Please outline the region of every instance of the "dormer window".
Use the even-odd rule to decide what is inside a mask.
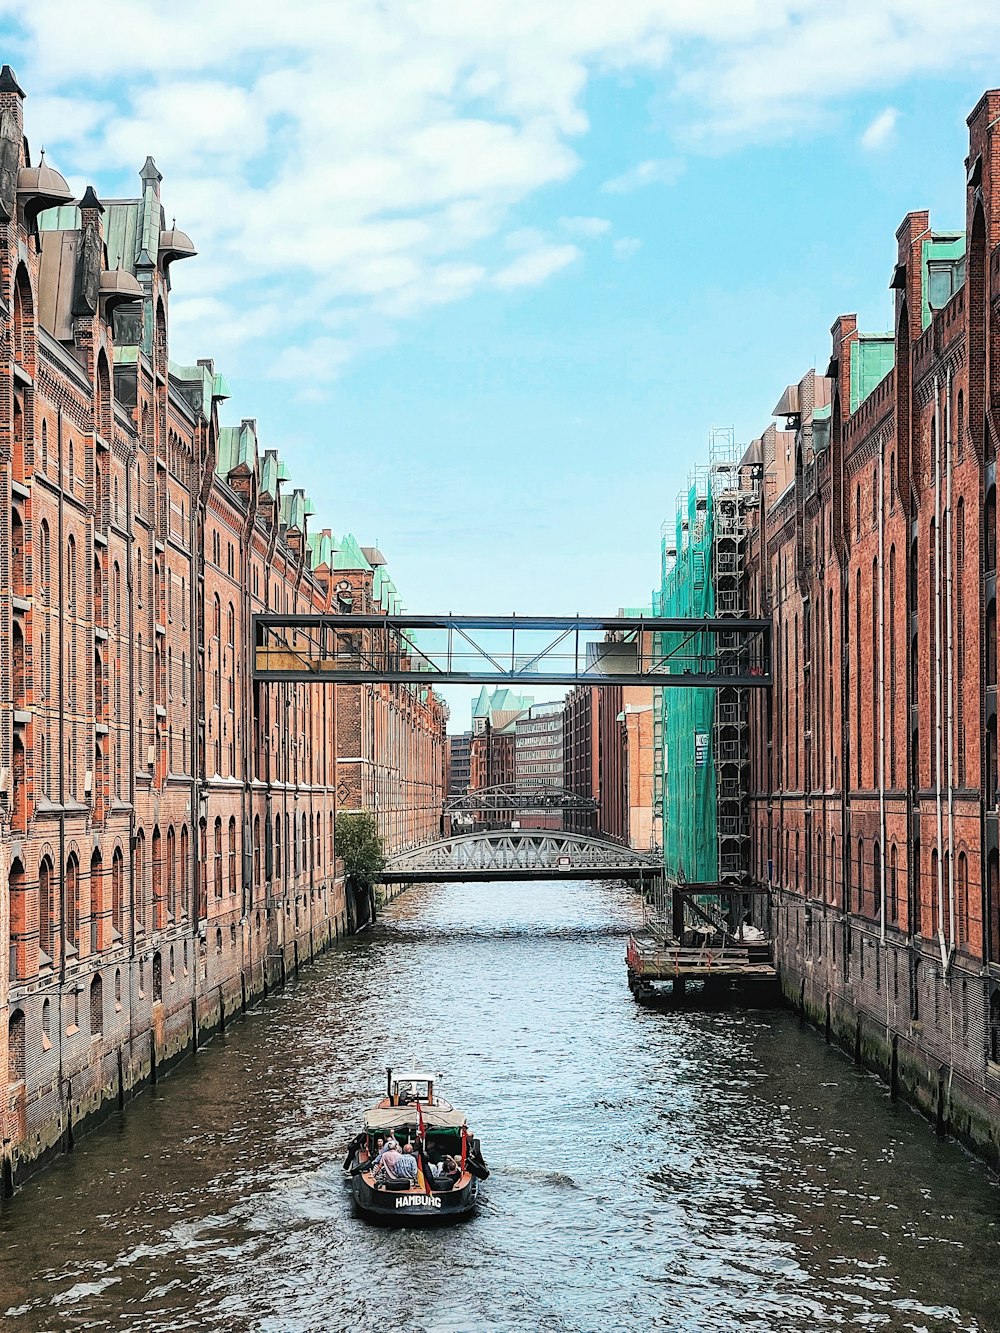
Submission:
[[[933,311],[943,308],[965,283],[965,256],[955,260],[933,260],[928,262],[928,275],[927,296],[929,308]]]

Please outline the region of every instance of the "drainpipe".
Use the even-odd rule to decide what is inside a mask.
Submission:
[[[878,557],[879,575],[879,636],[878,655],[879,739],[878,774],[879,794],[880,842],[882,850],[880,861],[880,941],[884,948],[886,938],[886,866],[888,858],[886,834],[885,781],[885,733],[886,727],[884,642],[885,636],[884,533],[885,495],[884,457],[880,448],[878,471],[879,503]]]
[[[955,923],[954,806],[954,712],[953,689],[954,655],[953,632],[952,475],[951,401],[952,385],[952,368],[948,366],[945,411],[946,489],[946,624],[947,646],[947,747],[948,838],[949,964],[954,955],[956,934]]]
[[[942,682],[943,670],[941,637],[942,630],[941,449],[941,429],[939,379],[934,375],[934,442],[935,508],[935,557],[934,580],[935,608],[935,677],[936,696],[935,719],[935,784],[937,863],[937,899],[938,937],[943,972],[947,970],[948,958],[943,929],[944,892],[943,879],[943,813],[941,775],[943,755]]]
[[[59,745],[58,778],[60,864],[59,869],[60,902],[59,929],[60,933],[58,1011],[59,1032],[58,1063],[59,1097],[62,1102],[65,1086],[64,1061],[64,1038],[66,1020],[63,1008],[65,996],[67,934],[66,929],[66,879],[65,750],[65,595],[64,587],[65,569],[64,555],[65,545],[64,449],[63,415],[61,408],[57,413],[57,447],[59,474],[58,545],[56,558],[58,563],[58,609],[59,631],[58,701],[59,713],[58,731]]]
[[[60,1002],[62,998],[62,986],[66,978],[67,912],[65,875],[66,865],[66,839],[65,810],[66,788],[65,759],[65,586],[65,568],[64,555],[66,544],[65,537],[64,456],[63,414],[61,408],[57,413],[57,447],[59,472],[58,549],[59,664],[58,674],[59,740],[58,795],[60,809],[59,824],[60,864],[59,872],[60,894]],[[60,1035],[65,1026],[60,1017]]]

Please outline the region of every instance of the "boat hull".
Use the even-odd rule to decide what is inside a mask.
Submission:
[[[428,1194],[414,1189],[399,1191],[373,1188],[361,1172],[351,1179],[352,1196],[356,1212],[368,1221],[400,1226],[429,1226],[449,1224],[470,1216],[477,1207],[479,1182],[473,1177],[461,1188]]]

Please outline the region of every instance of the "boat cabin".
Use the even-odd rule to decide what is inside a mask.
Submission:
[[[387,1097],[390,1106],[395,1107],[414,1105],[419,1102],[425,1106],[435,1106],[434,1095],[435,1073],[412,1069],[396,1072],[389,1066],[386,1071],[387,1075]]]

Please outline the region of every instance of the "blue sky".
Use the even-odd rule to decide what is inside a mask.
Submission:
[[[234,391],[224,419],[252,416],[316,504],[315,523],[380,545],[410,611],[605,613],[646,601],[657,572],[659,529],[691,467],[705,458],[710,427],[733,426],[740,442],[761,432],[784,385],[829,358],[829,326],[837,313],[856,311],[865,329],[887,326],[895,230],[908,208],[928,207],[939,229],[963,225],[965,118],[984,88],[1000,82],[1000,7],[974,0],[959,9],[913,0],[826,5],[807,0],[719,0],[710,6],[679,0],[494,0],[489,4],[292,0],[259,14],[244,4],[151,6],[140,0],[106,0],[101,19],[69,0],[37,0],[30,9],[0,0],[3,51],[25,87],[28,138],[80,188],[91,181],[101,195],[132,194],[146,152],[161,166],[165,207],[194,238],[200,257],[175,266],[171,316],[174,359],[214,355]]]

